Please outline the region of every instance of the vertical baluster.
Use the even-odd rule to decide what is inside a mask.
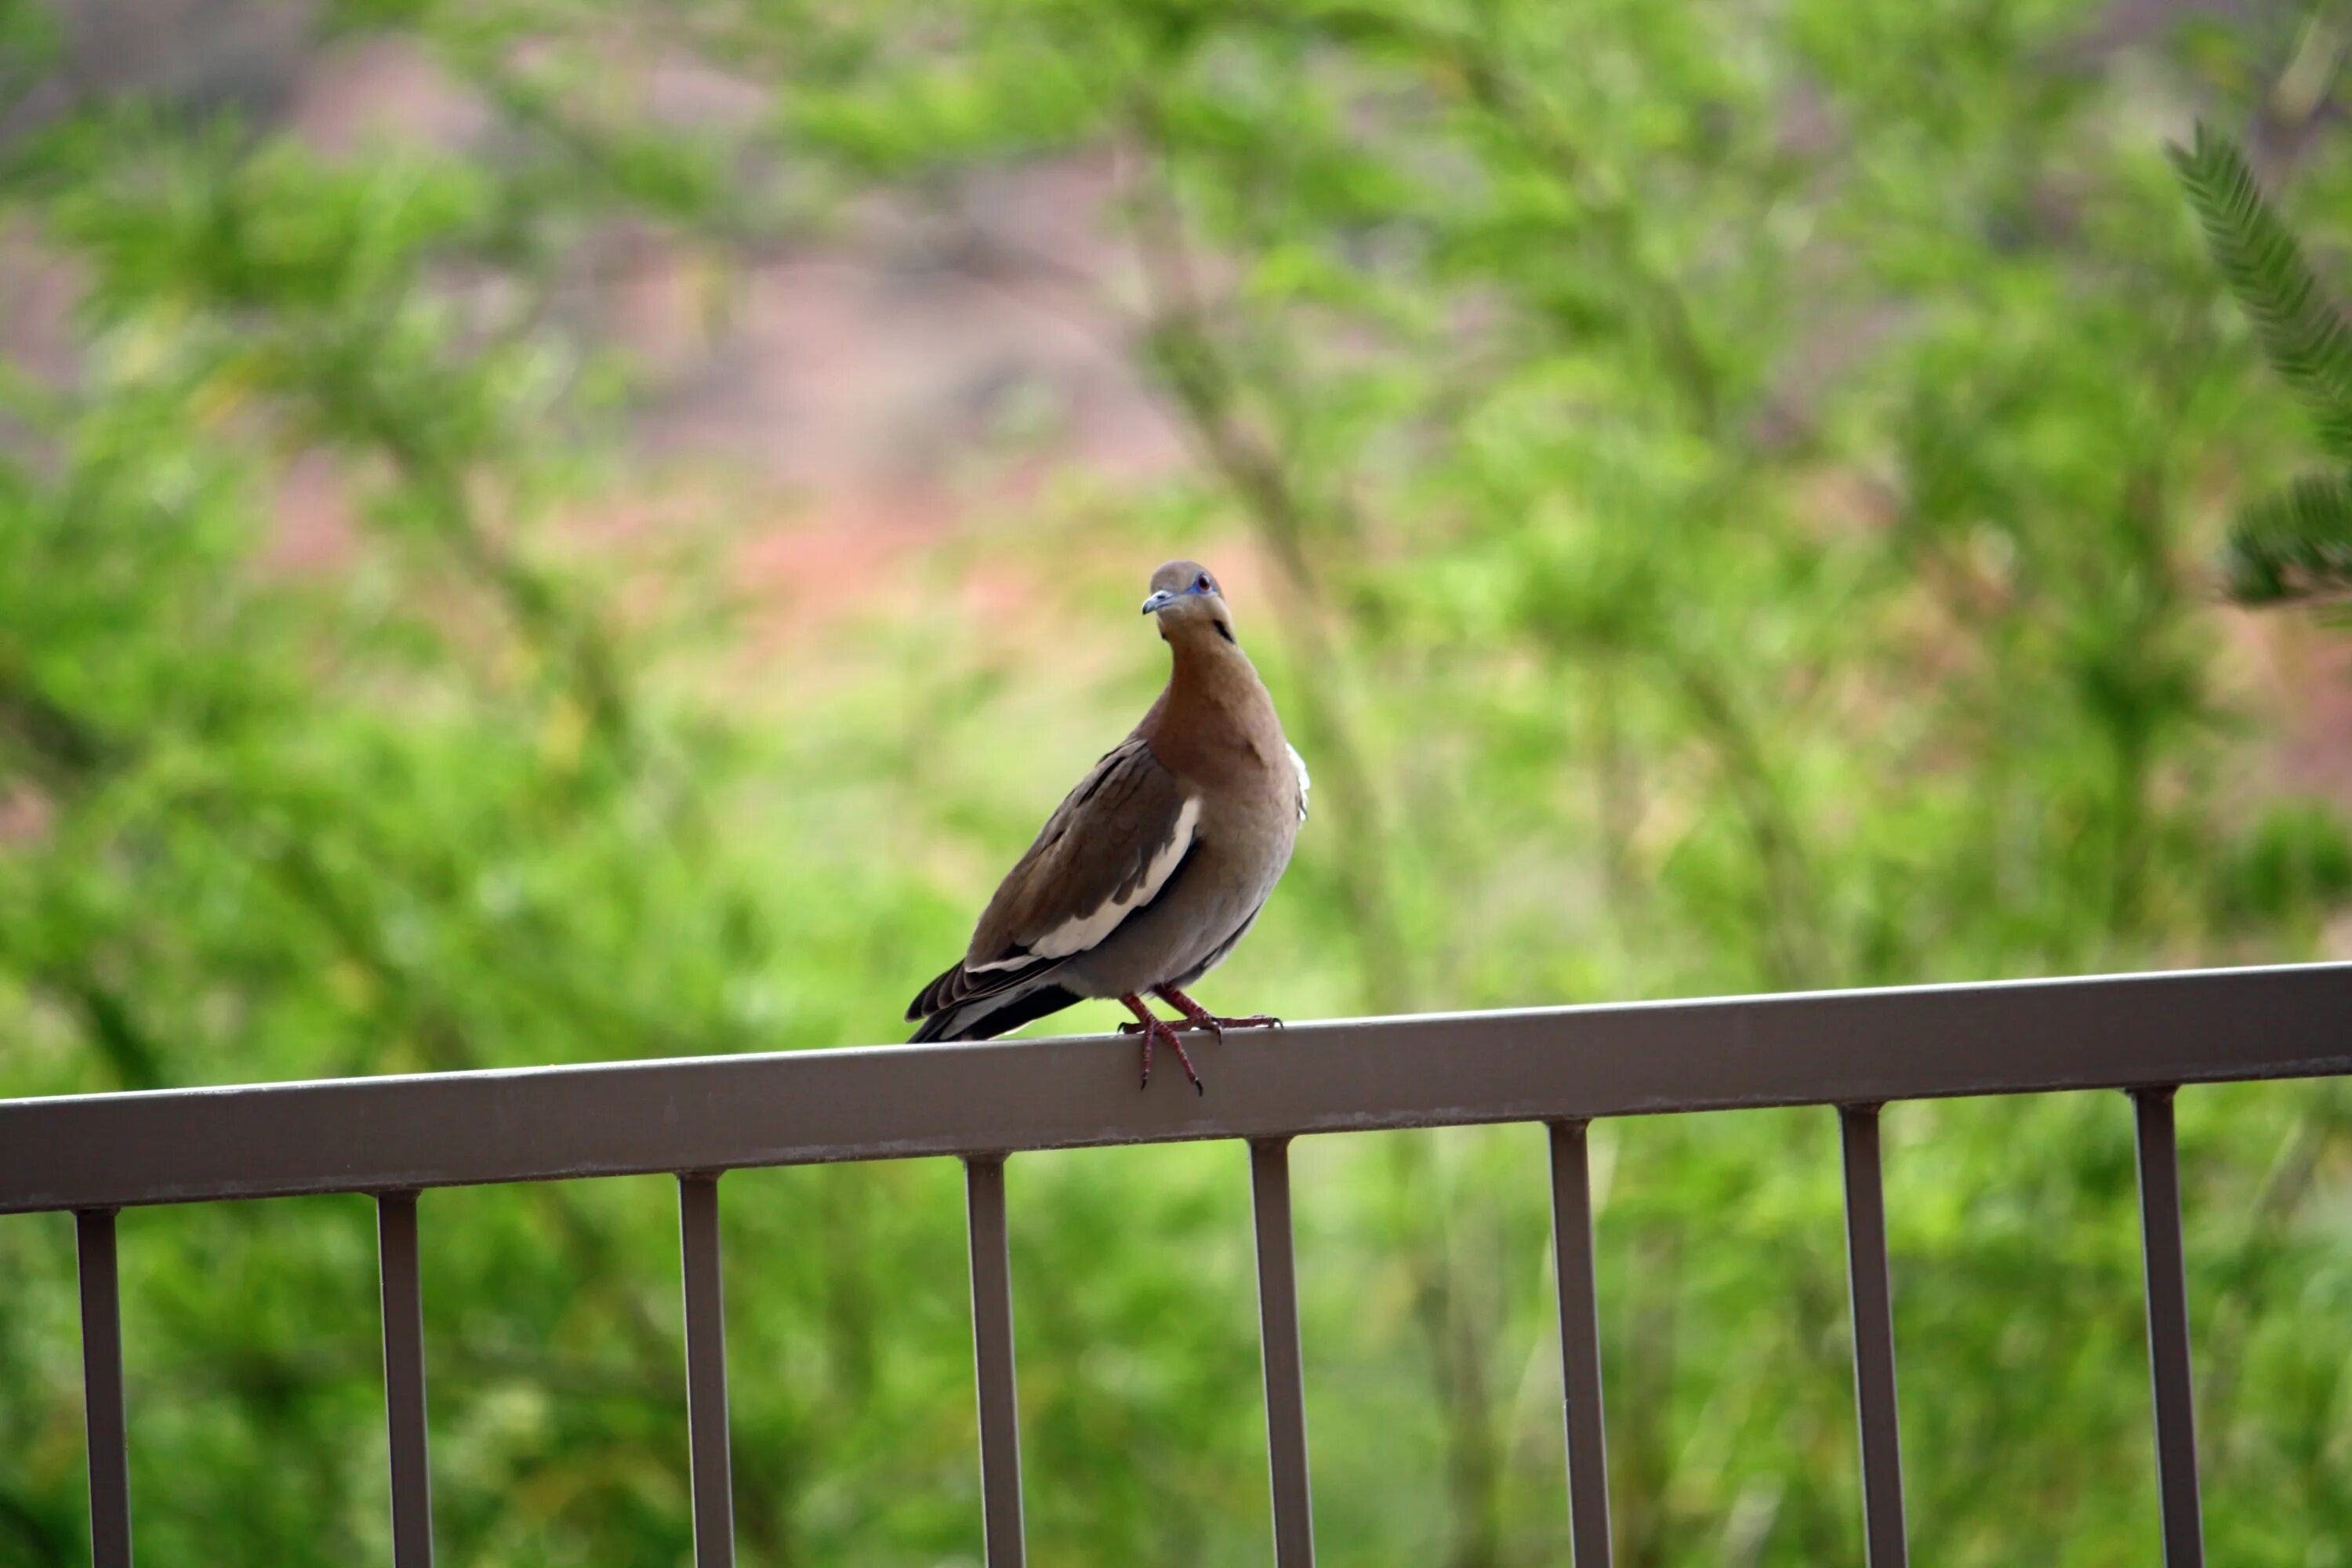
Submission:
[[[432,1558],[431,1510],[416,1194],[400,1191],[378,1195],[382,1331],[388,1430],[394,1557],[396,1568],[430,1568]]]
[[[1907,1563],[1894,1346],[1880,1148],[1879,1106],[1843,1106],[1839,1111],[1843,1153],[1853,1343],[1862,1460],[1867,1560],[1872,1568],[1901,1568]]]
[[[78,1213],[76,1216],[93,1568],[128,1568],[132,1563],[115,1217],[111,1210]]]
[[[1286,1138],[1254,1142],[1250,1147],[1270,1476],[1277,1568],[1312,1568],[1314,1557],[1300,1334],[1298,1321]]]
[[[2188,1317],[2173,1088],[2134,1090],[2147,1314],[2159,1476],[2164,1559],[2168,1568],[2201,1568],[2203,1558],[2189,1331]]]
[[[681,1238],[694,1542],[696,1568],[731,1568],[733,1554],[730,1447],[722,1284],[722,1265],[716,1174],[684,1174],[679,1177]]]
[[[981,1437],[987,1568],[1022,1568],[1024,1558],[1016,1383],[1003,1156],[973,1157],[967,1161],[968,1219],[976,1373]]]
[[[1553,1207],[1553,1237],[1558,1283],[1573,1560],[1578,1568],[1608,1568],[1612,1555],[1586,1123],[1580,1121],[1549,1123]]]

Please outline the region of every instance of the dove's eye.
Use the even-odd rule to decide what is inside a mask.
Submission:
[[[1203,594],[1214,592],[1214,585],[1209,575],[1204,573],[1197,577],[1192,588],[1194,593]]]

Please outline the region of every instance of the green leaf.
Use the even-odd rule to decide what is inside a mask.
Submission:
[[[2338,594],[2352,586],[2352,476],[2329,473],[2303,476],[2285,490],[2248,506],[2237,519],[2223,554],[2226,593],[2242,605],[2271,604]]]
[[[2352,331],[2319,287],[2295,237],[2265,197],[2242,153],[2231,140],[2200,124],[2190,148],[2170,147],[2168,153],[2202,226],[2210,250],[2226,282],[2256,324],[2267,359],[2310,410],[2325,450],[2336,460],[2352,462]]]

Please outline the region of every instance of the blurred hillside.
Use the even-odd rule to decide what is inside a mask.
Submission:
[[[2210,559],[2231,505],[2293,472],[2304,437],[2201,250],[2162,148],[2201,115],[2241,132],[2329,276],[2347,279],[2341,24],[2287,5],[1746,4],[866,5],[17,4],[0,6],[0,1089],[10,1095],[882,1041],[1060,791],[1149,701],[1162,657],[1132,609],[1149,567],[1178,552],[1214,562],[1318,789],[1297,864],[1209,998],[1297,1016],[2306,958],[2352,951],[2352,712],[2339,630],[2222,608]],[[1898,1106],[1885,1126],[1913,1538],[1940,1563],[2114,1564],[2157,1552],[2126,1107],[2060,1100]],[[1860,1555],[1835,1142],[1827,1114],[1767,1113],[1593,1130],[1613,1479],[1625,1563],[1816,1563]],[[1498,1568],[1566,1554],[1540,1135],[1520,1128],[1306,1143],[1297,1164],[1318,1533],[1331,1562]],[[1033,1549],[1040,1563],[1259,1562],[1267,1537],[1242,1160],[1229,1148],[1024,1156],[1011,1179]],[[673,1211],[666,1183],[428,1194],[422,1205],[439,1544],[459,1563],[683,1561],[689,1542]],[[732,1174],[724,1186],[742,1559],[754,1563],[976,1562],[979,1521],[956,1172],[917,1163]],[[350,1562],[387,1554],[371,1231],[364,1205],[310,1202],[128,1215],[122,1231],[137,1531],[153,1561]],[[2336,1085],[2200,1090],[2180,1105],[2214,1559],[2326,1564],[2352,1542],[2352,1143]],[[84,1558],[70,1226],[0,1224],[0,1564]]]
[[[882,591],[945,531],[1017,512],[1052,472],[1074,464],[1108,478],[1160,474],[1184,460],[1181,435],[1134,369],[1130,327],[1109,300],[1123,261],[1104,224],[1113,173],[1101,149],[973,170],[954,179],[937,206],[875,192],[823,233],[773,238],[721,262],[673,233],[618,212],[584,224],[548,284],[551,311],[567,330],[626,353],[636,371],[625,430],[644,471],[594,503],[581,525],[619,527],[687,505],[713,484],[729,490],[741,586],[780,609],[778,632],[841,595]],[[339,157],[400,144],[497,158],[501,131],[493,110],[414,36],[320,37],[315,7],[108,3],[68,10],[63,66],[26,96],[12,119],[19,136],[89,95],[132,94],[196,117],[225,113]],[[18,236],[0,284],[26,303],[4,326],[12,360],[49,376],[70,374],[71,268]],[[759,86],[682,54],[656,63],[645,85],[647,114],[679,128],[740,125],[759,108]],[[351,525],[340,489],[316,464],[291,472],[279,502],[289,561],[334,561]]]
[[[823,627],[844,595],[887,594],[944,531],[1014,519],[1055,474],[1076,468],[1118,489],[1182,466],[1185,432],[1138,368],[1133,265],[1115,234],[1116,151],[1100,145],[952,169],[911,199],[877,184],[821,233],[777,237],[722,258],[629,213],[584,225],[550,285],[551,310],[569,330],[626,353],[635,369],[625,436],[644,470],[583,510],[582,528],[627,530],[684,509],[710,510],[709,488],[724,487],[738,584],[777,612],[767,635],[784,638],[803,620]],[[225,114],[340,157],[403,143],[498,158],[503,127],[487,97],[436,58],[429,40],[399,29],[339,34],[317,5],[257,6],[233,0],[89,0],[60,10],[55,59],[17,100],[0,133],[22,137],[89,100],[134,96],[197,119]],[[2336,644],[2294,621],[2231,619],[2228,679],[2266,720],[2259,788],[2352,793],[2352,705]],[[73,269],[19,232],[0,254],[0,287],[20,303],[0,325],[10,361],[45,378],[71,376]],[[756,124],[770,89],[753,76],[669,39],[647,64],[639,107],[651,121],[686,132]],[[2083,11],[2063,45],[2066,66],[2132,76],[2154,45],[2214,16],[2193,0],[2135,0]],[[1802,422],[1818,384],[1888,330],[1885,310],[1824,311],[1788,355],[1767,419]],[[293,463],[277,499],[283,563],[333,563],[350,532],[347,497],[322,465]],[[2284,174],[2308,156],[2341,111],[2301,80],[2289,80],[2253,130],[2264,168]],[[1780,136],[1818,152],[1837,130],[1809,89],[1780,106]],[[2296,55],[2303,77],[2331,68],[2326,35]],[[1832,483],[1824,504],[1870,505]]]

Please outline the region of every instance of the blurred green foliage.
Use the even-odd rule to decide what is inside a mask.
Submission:
[[[162,96],[86,91],[0,144],[0,232],[72,270],[74,374],[0,382],[0,1092],[15,1095],[883,1040],[1060,787],[1130,720],[1160,674],[1126,607],[1161,556],[1247,550],[1270,568],[1242,624],[1318,779],[1318,814],[1283,893],[1211,992],[1298,1016],[2307,957],[2352,889],[2341,814],[2268,789],[2259,719],[2224,678],[2227,629],[2201,566],[2234,498],[2277,485],[2299,438],[2185,216],[2163,148],[2195,112],[2272,123],[2300,80],[2290,214],[2315,248],[2340,245],[2352,164],[2323,113],[2342,42],[2321,23],[2018,1],[1918,5],[971,0],[962,5],[368,0],[321,16],[331,40],[403,39],[475,95],[486,127],[465,152],[375,142],[338,153]],[[1124,340],[1197,458],[1112,495],[1087,480],[940,548],[931,588],[1004,559],[1028,586],[1012,633],[959,609],[846,611],[816,668],[741,677],[746,606],[711,566],[734,519],[614,546],[565,529],[566,510],[624,484],[634,369],[555,300],[562,261],[598,225],[636,223],[726,268],[830,234],[877,192],[929,218],[952,265],[963,180],[1070,153],[1112,161]],[[1938,1563],[2112,1564],[2157,1555],[2127,1110],[2119,1099],[1903,1105],[1886,1127],[1913,1539]],[[1620,1560],[1806,1565],[1860,1555],[1834,1133],[1826,1111],[1604,1124],[1593,1136]],[[1311,1141],[1297,1155],[1318,1529],[1330,1562],[1486,1568],[1567,1556],[1540,1134],[1520,1129]],[[1268,1534],[1241,1153],[1190,1147],[1021,1158],[1012,1171],[1033,1552],[1044,1563],[1262,1562]],[[447,1562],[682,1562],[688,1540],[673,1203],[665,1182],[431,1194],[423,1202],[436,1499]],[[920,1163],[735,1174],[724,1185],[741,1555],[757,1564],[975,1562],[979,1519],[956,1171]],[[336,1563],[388,1559],[369,1211],[357,1200],[136,1212],[122,1226],[135,1505],[148,1560]],[[2181,1103],[2212,1556],[2237,1565],[2352,1558],[2352,1102],[2333,1084],[2199,1090]],[[0,1223],[0,1563],[85,1556],[70,1225],[47,1215]],[[272,558],[274,500],[295,465],[322,465],[356,500],[348,562],[293,571]],[[754,84],[757,110],[717,125],[675,123],[648,84],[682,62]],[[63,30],[25,0],[0,5],[0,92],[30,103]]]

